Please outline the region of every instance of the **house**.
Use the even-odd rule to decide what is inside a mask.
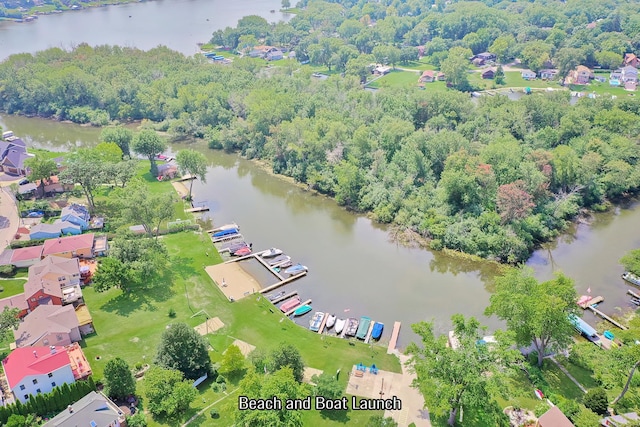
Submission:
[[[590,80],[594,78],[594,73],[587,67],[582,65],[578,65],[575,69],[570,71],[568,77],[570,83],[579,85],[583,85],[588,84]]]
[[[477,58],[481,59],[485,62],[495,61],[497,58],[496,54],[495,54],[488,52],[484,52],[474,56]]]
[[[172,179],[178,174],[178,169],[176,164],[174,163],[167,163],[159,165],[158,164],[157,170],[158,168],[158,178],[159,180],[167,178]]]
[[[573,423],[567,418],[557,406],[554,406],[542,415],[538,420],[536,427],[575,427]]]
[[[29,268],[28,279],[24,286],[24,295],[30,311],[41,305],[55,305],[59,306],[73,303],[76,305],[83,302],[80,279],[81,277],[78,259],[74,258],[68,258],[57,256],[48,256],[38,263]]]
[[[637,83],[638,79],[638,70],[634,67],[630,66],[626,66],[621,69],[622,78],[621,80],[625,82],[633,82]]]
[[[73,203],[69,205],[64,207],[61,212],[61,220],[70,222],[75,225],[80,226],[83,231],[88,229],[90,224],[90,214],[87,208],[83,205]]]
[[[70,384],[91,375],[91,369],[85,356],[78,344],[76,343],[65,347],[59,346],[26,347],[16,348],[2,362],[9,389],[14,395],[16,399],[24,403],[28,400],[30,395],[34,395],[51,392],[53,388],[66,383]]]
[[[626,53],[624,57],[624,61],[623,62],[625,66],[631,66],[637,68],[640,66],[640,59],[633,53]]]
[[[27,315],[29,310],[25,297],[24,293],[19,294],[15,295],[1,299],[0,300],[0,311],[4,311],[6,309],[11,309],[16,308],[20,310],[17,316],[21,318]]]
[[[604,427],[624,427],[629,425],[632,423],[637,423],[640,421],[640,417],[635,411],[630,413],[620,414],[612,416],[608,416],[600,420],[600,425]]]
[[[130,226],[129,229],[130,232],[135,235],[142,235],[146,233],[146,230],[143,225],[133,225],[135,226]]]
[[[546,80],[544,79],[548,80],[555,79],[558,73],[558,69],[544,69],[539,71],[539,75],[541,79]]]
[[[40,223],[32,227],[29,234],[31,240],[44,239],[50,239],[59,237],[63,235],[77,235],[81,234],[81,228],[78,226],[67,221],[56,220],[53,224]]]
[[[34,156],[27,153],[24,149],[16,148],[10,148],[7,153],[0,161],[0,170],[10,175],[23,176],[27,176],[27,169],[24,164],[25,160]]]
[[[266,53],[265,58],[266,60],[270,61],[283,59],[284,55],[282,51],[281,50],[277,48],[273,48]]]
[[[446,77],[444,73],[442,72],[438,72],[436,76],[436,80],[439,81],[445,81],[446,79]]]
[[[78,319],[74,307],[70,305],[63,306],[47,305],[42,305],[37,307],[30,313],[24,317],[17,330],[13,331],[17,347],[32,347],[56,345],[61,346],[68,345],[74,342],[78,342],[82,339],[79,327]]]
[[[43,258],[51,255],[56,255],[68,258],[74,257],[85,258],[93,258],[94,256],[93,250],[94,238],[94,234],[90,233],[76,236],[63,237],[55,239],[46,240],[43,245],[42,256]]]
[[[373,69],[373,72],[380,75],[384,75],[388,74],[391,70],[391,67],[388,66],[378,65]]]
[[[425,70],[420,77],[419,80],[420,83],[433,82],[435,81],[435,72],[431,70]]]
[[[532,80],[536,79],[537,76],[536,73],[530,70],[523,70],[521,73],[521,77],[526,80]]]
[[[474,66],[479,67],[485,64],[485,62],[483,59],[479,58],[475,57],[477,58],[473,58],[472,61],[471,61]]]
[[[40,261],[42,257],[43,245],[34,246],[21,248],[13,250],[10,262],[13,265],[17,267],[29,267]]]
[[[623,76],[622,69],[616,69],[610,73],[609,79],[612,80],[617,80],[619,81],[623,79]]]
[[[481,74],[482,79],[493,79],[495,75],[495,71],[492,69],[488,69],[484,71]]]
[[[76,315],[78,322],[80,334],[84,336],[95,332],[93,325],[92,317],[86,305],[84,304],[79,304],[75,309]]]
[[[624,89],[628,91],[635,91],[637,87],[637,83],[632,81],[630,81],[624,83]]]
[[[91,392],[45,423],[42,427],[57,427],[76,426],[99,427],[117,427],[126,426],[126,420],[125,415],[116,404],[103,394],[92,391]]]

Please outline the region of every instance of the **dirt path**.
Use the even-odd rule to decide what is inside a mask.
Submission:
[[[555,363],[558,368],[573,382],[574,382],[579,389],[584,393],[587,393],[587,389],[580,383],[578,382],[576,378],[571,375],[566,368],[563,367],[553,356],[549,356],[548,359]]]

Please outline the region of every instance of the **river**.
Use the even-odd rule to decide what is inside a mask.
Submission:
[[[192,55],[198,51],[197,42],[208,42],[214,31],[229,26],[234,27],[238,20],[244,16],[252,14],[261,16],[272,22],[289,19],[292,15],[279,12],[281,0],[155,0],[151,1],[84,9],[57,14],[43,15],[33,22],[18,23],[6,21],[0,21],[0,61],[12,54],[26,52],[32,53],[52,47],[70,48],[83,42],[93,45],[109,44],[135,47],[146,50],[160,45],[164,45],[188,55]]]
[[[487,319],[482,314],[489,301],[490,285],[494,270],[489,264],[468,262],[450,258],[439,252],[402,247],[390,242],[386,228],[373,223],[365,217],[348,212],[329,199],[304,190],[264,171],[254,163],[220,151],[209,150],[201,144],[190,144],[205,154],[210,162],[206,183],[194,182],[195,200],[210,207],[209,217],[218,225],[233,221],[241,225],[243,233],[256,249],[264,249],[274,246],[282,249],[296,261],[309,267],[309,275],[289,285],[287,289],[298,290],[303,299],[312,298],[314,309],[333,312],[342,316],[368,316],[389,326],[398,319],[404,324],[399,345],[404,346],[416,337],[409,331],[409,325],[422,320],[433,320],[438,331],[445,332],[450,326],[450,316],[455,313],[477,316],[492,330],[500,325],[496,318]],[[640,219],[640,210],[634,202],[608,213],[595,215],[592,225],[581,224],[574,227],[557,241],[534,253],[528,264],[535,269],[539,279],[551,278],[554,271],[561,270],[574,279],[579,293],[585,293],[589,286],[593,295],[603,295],[607,299],[601,308],[608,313],[615,313],[618,307],[630,307],[624,294],[628,287],[620,278],[623,269],[616,262],[626,251],[640,246],[640,233],[633,232]],[[78,145],[97,143],[100,129],[33,118],[2,116],[0,124],[24,138],[30,145],[55,150],[69,150]],[[179,150],[186,145],[173,144],[172,150]]]

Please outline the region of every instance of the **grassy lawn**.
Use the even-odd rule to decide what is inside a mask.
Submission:
[[[561,395],[570,400],[582,401],[584,394],[573,381],[570,380],[556,365],[549,361],[545,361],[543,372],[543,376],[547,383],[549,391],[555,394]]]
[[[417,86],[420,75],[416,72],[403,71],[397,70],[393,70],[386,75],[378,79],[373,82],[366,85],[373,88],[398,87]]]
[[[620,87],[614,87],[610,86],[608,82],[603,83],[594,80],[588,85],[570,85],[569,87],[571,91],[590,93],[594,93],[598,95],[605,96],[630,96],[635,95],[634,92],[629,92]]]
[[[437,68],[433,65],[429,63],[425,62],[424,63],[422,59],[418,61],[410,61],[407,63],[402,63],[398,64],[399,69],[400,68],[413,69],[421,71],[428,70],[437,70]]]
[[[124,359],[132,366],[138,363],[152,363],[162,333],[170,323],[184,322],[194,327],[206,321],[203,314],[192,317],[203,309],[211,317],[219,317],[226,326],[206,337],[211,346],[210,357],[215,362],[220,360],[224,351],[237,338],[268,352],[284,343],[293,344],[300,352],[307,366],[333,373],[339,369],[344,373],[339,377],[345,389],[352,365],[362,362],[368,365],[374,363],[381,369],[400,373],[400,364],[395,356],[387,355],[385,347],[366,345],[358,342],[353,345],[347,340],[315,334],[295,324],[285,317],[262,296],[254,296],[232,303],[228,301],[204,271],[205,266],[221,262],[221,258],[213,248],[206,234],[186,231],[161,237],[171,254],[170,269],[166,273],[162,282],[152,287],[125,294],[120,289],[112,289],[99,294],[90,285],[83,290],[86,303],[93,317],[96,333],[85,338],[81,344],[91,365],[96,379],[102,378],[105,364],[116,355]],[[220,419],[210,419],[208,409],[193,425],[229,425],[233,423],[234,409],[237,401],[231,394],[228,398],[224,393],[214,393],[208,383],[199,386],[200,395],[179,421],[183,422],[214,402],[220,400],[215,406],[220,412]],[[322,418],[323,414],[313,411],[305,414],[305,425],[324,425],[365,424],[372,412],[356,411],[339,414],[330,414],[331,418]],[[149,193],[160,193],[174,190],[169,182],[159,182],[148,173],[149,162],[140,162],[139,174],[149,185]],[[186,218],[183,201],[176,202],[176,218]],[[150,426],[175,425],[176,421],[150,420]],[[103,200],[107,198],[111,190],[104,188],[97,199]],[[175,310],[176,318],[169,318],[169,309]],[[228,384],[228,393],[234,390],[236,385]],[[143,383],[139,383],[139,391],[144,396]]]
[[[587,389],[591,389],[599,386],[593,377],[593,372],[589,370],[579,366],[572,363],[566,358],[562,356],[557,356],[556,359],[573,377]]]
[[[24,292],[24,285],[26,281],[26,278],[13,278],[9,279],[4,279],[0,280],[0,287],[3,289],[0,292],[0,298],[6,298]]]

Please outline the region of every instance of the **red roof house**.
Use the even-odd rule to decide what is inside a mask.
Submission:
[[[575,427],[574,425],[564,414],[556,405],[542,415],[538,420],[537,427]]]
[[[76,344],[64,347],[60,346],[28,347],[18,348],[12,351],[2,362],[9,387],[17,399],[24,403],[28,400],[30,395],[50,392],[54,387],[67,383],[72,383],[91,374],[90,368],[84,354],[78,345]]]
[[[38,246],[34,246],[16,249],[13,251],[10,262],[17,267],[29,267],[37,262],[39,262],[42,256],[43,244]]]
[[[424,70],[419,80],[419,82],[431,82],[435,81],[436,77],[435,76],[435,72],[431,70]]]
[[[50,239],[45,241],[43,247],[42,256],[43,258],[50,255],[55,255],[70,258],[74,257],[85,258],[93,258],[93,254],[94,234],[85,234],[81,235]]]

